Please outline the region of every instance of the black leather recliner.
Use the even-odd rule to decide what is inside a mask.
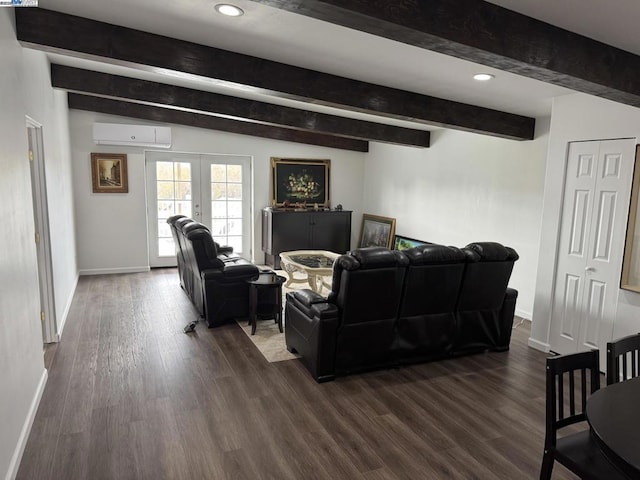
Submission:
[[[309,289],[287,293],[285,333],[287,349],[300,353],[316,379],[322,381],[331,379],[337,374],[344,374],[354,371],[387,365],[391,362],[391,346],[402,293],[403,279],[408,259],[401,252],[379,247],[370,247],[355,250],[339,257],[334,263],[332,289],[327,300]]]
[[[210,328],[230,321],[236,318],[247,317],[249,312],[249,293],[247,281],[257,278],[259,274],[258,267],[234,253],[232,247],[222,247],[214,241],[208,229],[205,225],[183,216],[179,216],[166,220],[175,231],[177,245],[178,265],[183,267],[180,273],[181,285],[191,300],[201,317],[205,318]],[[193,323],[184,330],[193,330]]]
[[[425,245],[402,252],[376,247],[355,250],[338,258],[334,264],[332,289],[327,299],[308,289],[288,292],[285,310],[285,337],[288,350],[299,353],[315,379],[320,382],[330,380],[336,376],[362,370],[398,365],[490,350],[499,351],[508,349],[515,310],[517,291],[506,287],[514,264],[518,257],[514,250],[492,242],[470,244],[463,249],[438,245]]]
[[[239,257],[231,262],[224,262],[217,254],[215,243],[207,230],[199,228],[190,230],[186,227],[187,251],[187,256],[192,262],[194,286],[194,304],[205,318],[209,327],[213,327],[231,321],[235,318],[243,318],[249,316],[249,285],[246,281],[256,279],[259,275],[259,268],[252,263]]]

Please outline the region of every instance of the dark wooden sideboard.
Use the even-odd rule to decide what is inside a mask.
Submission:
[[[338,253],[345,253],[350,249],[351,233],[351,211],[315,211],[311,210],[303,211],[282,210],[265,207],[262,212],[262,249],[265,254],[265,264],[276,269],[281,269],[279,252],[297,250],[327,250]]]

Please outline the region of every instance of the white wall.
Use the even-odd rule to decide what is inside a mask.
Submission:
[[[54,266],[55,294],[58,315],[62,313],[72,297],[76,274],[68,153],[68,135],[66,131],[66,94],[52,91],[49,81],[48,65],[44,54],[24,51],[16,41],[13,9],[0,9],[0,173],[0,206],[3,224],[0,231],[0,383],[2,390],[0,397],[0,477],[9,479],[15,476],[29,431],[46,379],[43,357],[42,331],[39,316],[40,311],[30,174],[26,128],[26,114],[43,125],[44,146],[50,205],[55,211],[51,212],[52,254]]]
[[[532,314],[538,254],[538,245],[547,144],[548,119],[537,119],[536,140],[525,142],[501,139],[469,133],[445,130],[432,133],[432,146],[428,150],[373,143],[365,165],[364,211],[368,213],[396,218],[396,233],[421,240],[461,247],[475,241],[496,241],[512,247],[519,253],[509,285],[518,290],[517,314],[530,319]]]
[[[23,61],[22,86],[25,92],[25,113],[42,125],[50,236],[56,318],[58,326],[57,330],[61,335],[78,279],[74,220],[72,179],[70,154],[67,96],[65,92],[52,89],[50,85],[50,69],[49,62],[41,52],[23,49]]]
[[[153,124],[145,121],[96,113],[71,110],[70,125],[73,163],[73,176],[76,212],[76,230],[78,250],[78,264],[82,274],[136,271],[148,269],[144,165],[144,149],[140,147],[96,146],[92,139],[92,126],[94,122],[137,124]],[[365,154],[333,149],[174,125],[170,125],[172,129],[172,151],[201,153],[246,155],[253,157],[254,198],[253,221],[254,230],[253,259],[260,264],[265,260],[261,247],[261,209],[270,204],[270,160],[272,156],[290,158],[327,158],[331,160],[331,205],[342,204],[345,209],[354,210],[353,219],[352,238],[356,238],[359,227],[356,219],[360,218],[363,186],[363,167]],[[91,185],[90,152],[128,153],[129,194],[93,194]]]
[[[549,139],[549,143],[540,246],[539,264],[537,276],[533,321],[529,345],[548,351],[556,254],[562,202],[566,156],[569,142],[578,141],[640,137],[640,109],[583,94],[574,94],[554,99]],[[616,317],[614,324],[613,338],[618,338],[625,335],[638,332],[640,328],[640,294],[620,290]]]

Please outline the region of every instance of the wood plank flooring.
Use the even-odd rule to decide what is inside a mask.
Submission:
[[[18,472],[17,479],[278,479],[338,479],[371,480],[430,479],[533,479],[539,475],[544,433],[544,363],[546,355],[527,347],[527,323],[514,329],[510,352],[485,354],[351,376],[318,385],[297,359],[268,364],[236,323],[209,330],[203,322],[192,335],[182,333],[183,326],[198,316],[181,290],[176,269],[157,269],[147,273],[80,277],[61,343],[53,350],[48,381]],[[576,479],[556,462],[553,479]]]

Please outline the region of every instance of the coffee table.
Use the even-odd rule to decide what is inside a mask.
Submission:
[[[308,283],[313,291],[320,293],[323,286],[331,289],[331,284],[325,281],[324,277],[332,275],[334,261],[341,255],[335,252],[320,250],[299,250],[297,251],[280,252],[280,256],[282,269],[286,272],[289,278],[285,286],[286,288],[293,283]],[[305,278],[294,277],[294,272],[300,272],[304,274]]]

